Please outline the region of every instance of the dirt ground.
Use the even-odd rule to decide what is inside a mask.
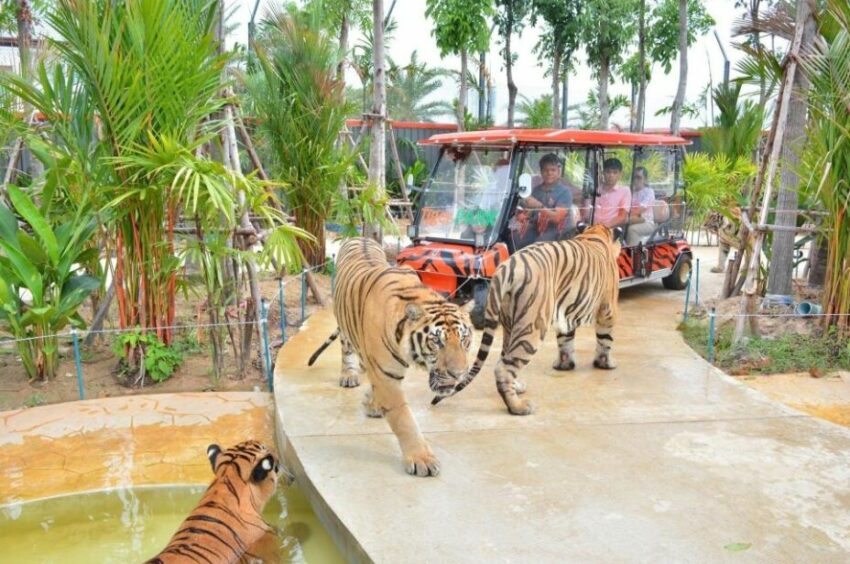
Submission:
[[[111,341],[113,337],[109,334],[91,347],[83,347],[81,351],[84,388],[86,399],[126,395],[191,391],[232,391],[266,389],[267,383],[262,371],[259,341],[254,335],[254,354],[251,365],[243,379],[225,376],[215,383],[211,376],[211,360],[205,352],[208,340],[204,329],[194,327],[208,322],[207,314],[197,309],[201,298],[185,300],[180,297],[178,304],[177,325],[185,325],[204,351],[186,354],[182,364],[171,378],[163,382],[136,389],[128,388],[120,382],[117,376],[118,358],[112,351]],[[61,343],[62,356],[56,378],[48,382],[28,382],[15,348],[7,345],[0,348],[0,411],[80,399],[71,342]],[[261,294],[270,302],[269,319],[269,333],[272,363],[281,344],[279,296],[278,279],[266,277],[261,283]],[[285,294],[287,326],[287,335],[291,336],[301,323],[301,289],[300,276],[285,278]],[[330,277],[316,273],[315,278],[321,294],[327,298],[330,294]],[[306,318],[319,307],[308,288],[305,312]],[[183,332],[176,330],[175,338],[180,339]],[[114,324],[107,323],[105,329],[114,328]],[[224,359],[233,357],[228,350]],[[84,311],[83,315],[89,318],[90,312]]]

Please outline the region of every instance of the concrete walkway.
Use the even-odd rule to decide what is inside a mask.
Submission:
[[[362,389],[337,388],[340,359],[338,345],[332,346],[311,369],[305,361],[335,327],[332,312],[325,310],[308,319],[309,326],[289,341],[277,357],[275,385],[278,433],[283,454],[323,522],[351,560],[393,562],[850,562],[850,430],[802,414],[772,401],[712,368],[685,345],[676,330],[684,296],[653,283],[621,292],[621,319],[615,331],[614,355],[620,367],[612,372],[592,369],[593,328],[578,330],[579,367],[572,373],[552,371],[556,348],[553,332],[526,371],[525,381],[536,410],[530,417],[510,417],[496,391],[492,373],[499,342],[478,380],[461,394],[432,408],[425,374],[411,371],[405,382],[406,393],[419,424],[440,459],[443,471],[438,478],[416,478],[404,474],[396,441],[385,421],[366,418],[361,407]]]

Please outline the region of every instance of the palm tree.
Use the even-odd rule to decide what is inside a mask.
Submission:
[[[393,119],[400,120],[432,122],[436,118],[453,112],[452,105],[443,100],[426,100],[442,87],[442,78],[450,75],[448,71],[438,68],[429,68],[426,63],[419,61],[417,52],[413,51],[407,64],[403,66],[399,66],[390,60],[388,99],[388,115]]]
[[[314,241],[301,241],[301,248],[309,264],[321,264],[325,261],[324,226],[341,182],[349,172],[351,158],[337,143],[339,133],[344,126],[347,108],[344,95],[344,82],[337,75],[339,52],[333,41],[322,32],[319,17],[313,12],[303,12],[293,8],[287,11],[274,11],[266,24],[267,38],[256,46],[260,69],[247,84],[255,113],[259,121],[259,133],[272,150],[271,168],[274,176],[283,182],[287,203],[298,225],[313,236]]]
[[[517,110],[520,117],[519,123],[522,127],[540,129],[549,127],[551,123],[552,109],[552,94],[546,94],[534,99],[530,99],[522,94],[520,98],[521,100]]]

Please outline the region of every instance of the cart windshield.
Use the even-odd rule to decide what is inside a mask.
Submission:
[[[511,191],[510,162],[511,152],[503,149],[459,147],[448,147],[443,151],[434,175],[421,196],[418,216],[419,236],[473,242],[477,239],[489,245],[497,234],[504,205]]]

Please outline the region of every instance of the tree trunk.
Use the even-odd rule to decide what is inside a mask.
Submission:
[[[679,82],[677,91],[672,110],[670,130],[672,135],[678,135],[680,131],[680,126],[682,110],[685,99],[688,67],[687,60],[688,51],[687,40],[687,4],[688,0],[679,0],[679,47],[680,69]]]
[[[604,131],[608,129],[609,114],[608,95],[609,69],[609,58],[606,56],[602,56],[600,63],[598,90],[598,102],[600,113],[599,129]]]
[[[646,95],[647,84],[646,67],[646,39],[645,22],[646,0],[641,0],[639,16],[639,78],[638,97],[636,115],[636,125],[635,130],[639,132],[643,132],[644,126]]]
[[[560,93],[561,79],[561,61],[562,55],[560,46],[556,45],[552,63],[552,74],[551,79],[553,116],[552,117],[552,127],[556,129],[561,127],[561,98]]]
[[[513,22],[512,3],[508,1],[506,9],[506,27],[504,57],[506,71],[508,94],[508,104],[507,127],[514,128],[514,118],[516,98],[518,90],[513,78],[512,65],[511,38]]]
[[[828,240],[825,238],[819,238],[814,241],[810,250],[809,259],[808,285],[814,287],[823,287],[825,282],[829,256],[828,249]]]
[[[776,210],[797,210],[799,178],[797,172],[805,139],[806,115],[806,93],[810,84],[804,72],[795,73],[786,127],[786,139],[782,148],[782,156],[781,184],[777,197]],[[773,243],[769,269],[767,293],[785,296],[792,295],[793,258],[796,233],[791,231],[779,231],[773,233]],[[798,0],[796,25],[803,25],[802,45],[809,45],[813,41],[816,27],[809,0]],[[797,223],[797,213],[776,213],[775,220],[776,225],[794,227]]]
[[[465,131],[465,112],[467,96],[467,82],[466,84],[468,62],[467,59],[467,49],[463,48],[460,53],[461,61],[461,72],[459,90],[459,97],[457,107],[458,131]]]
[[[32,71],[31,54],[33,19],[32,11],[29,0],[18,0],[16,14],[18,37],[18,44],[20,63],[21,66],[20,71],[23,78],[28,81]]]
[[[385,118],[386,118],[384,34],[383,0],[373,0],[373,104],[371,114],[370,158],[369,163],[368,179],[369,183],[377,187],[379,194],[383,194],[385,190],[386,146]],[[364,234],[379,241],[383,238],[378,225],[364,226]]]
[[[350,24],[349,16],[347,10],[343,14],[340,26],[339,43],[339,47],[340,59],[337,68],[337,80],[343,81],[344,79],[345,68],[348,48],[348,40]]]

